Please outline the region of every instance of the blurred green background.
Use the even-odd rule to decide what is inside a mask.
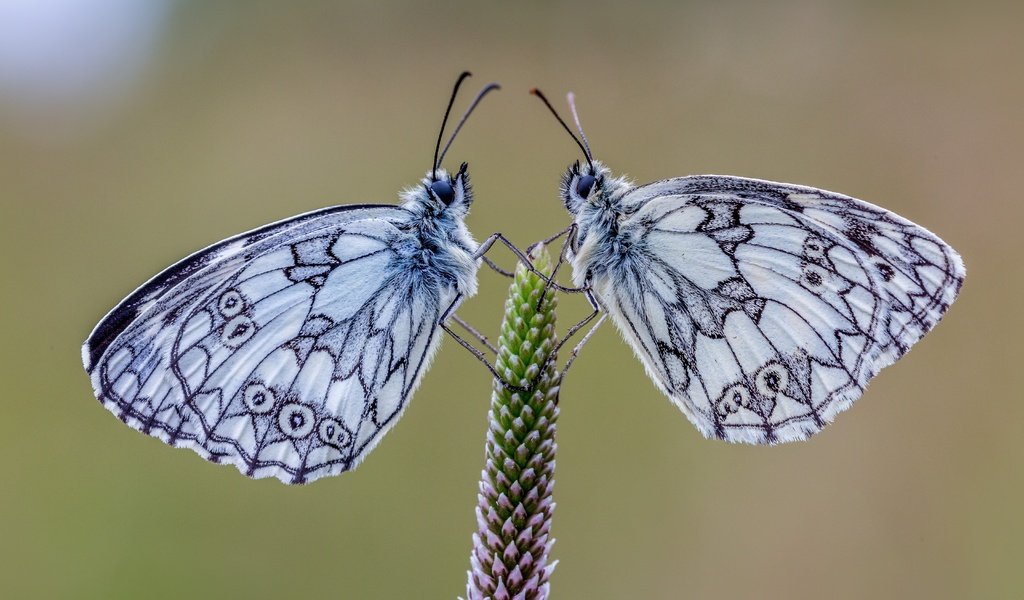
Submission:
[[[247,597],[452,598],[464,590],[490,383],[484,368],[448,340],[401,423],[358,471],[300,488],[248,479],[125,427],[96,402],[80,364],[79,345],[99,318],[139,283],[188,252],[240,231],[329,204],[391,202],[426,170],[449,87],[460,69],[475,71],[468,89],[499,79],[505,90],[488,98],[453,147],[448,164],[469,160],[478,198],[468,222],[479,239],[498,229],[524,245],[564,228],[569,219],[556,196],[557,180],[579,153],[527,88],[539,85],[558,103],[572,89],[597,156],[640,181],[709,171],[815,185],[876,202],[935,231],[963,254],[969,269],[966,287],[942,324],[905,358],[879,376],[856,406],[810,442],[763,449],[706,441],[647,379],[638,361],[610,326],[595,336],[562,388],[553,583],[554,598],[1012,598],[1024,591],[1022,312],[1021,169],[1024,134],[1024,12],[1018,3],[894,2],[656,3],[392,3],[9,0],[0,10],[0,219],[3,412],[0,418],[0,596],[95,598]],[[497,329],[507,282],[482,270],[482,293],[460,312],[489,333]],[[563,324],[586,312],[579,298],[563,299]]]

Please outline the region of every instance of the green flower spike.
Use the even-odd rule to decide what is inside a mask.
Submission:
[[[553,496],[559,385],[561,377],[551,353],[556,343],[555,324],[555,290],[545,291],[544,280],[519,263],[507,298],[495,367],[507,381],[529,391],[513,392],[495,380],[491,402],[485,450],[486,463],[481,476],[476,513],[478,528],[474,534],[467,588],[468,600],[542,600],[549,596],[549,578],[558,561],[548,564],[549,552],[555,540],[549,536],[554,505]],[[551,258],[543,246],[532,250],[530,257],[535,267],[546,275],[551,273]]]

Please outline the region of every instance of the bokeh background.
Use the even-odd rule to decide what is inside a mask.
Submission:
[[[854,408],[812,441],[775,448],[737,447],[705,440],[653,386],[612,327],[598,333],[563,386],[556,496],[554,598],[1017,598],[1024,589],[1022,313],[1021,170],[1024,135],[1024,12],[1016,2],[652,2],[395,3],[10,0],[0,4],[0,214],[2,413],[0,417],[0,597],[81,598],[452,598],[464,591],[490,384],[485,370],[449,340],[399,426],[357,471],[300,488],[246,478],[128,429],[93,400],[78,348],[96,321],[135,286],[178,258],[221,238],[287,216],[336,203],[390,202],[427,169],[444,102],[459,70],[475,71],[469,89],[499,79],[505,90],[488,98],[452,149],[449,161],[470,160],[478,198],[468,222],[479,238],[498,229],[525,246],[569,223],[555,193],[558,177],[579,152],[527,89],[539,85],[562,107],[564,91],[573,90],[597,156],[640,181],[708,171],[808,184],[870,199],[934,230],[963,254],[969,269],[966,287],[942,324],[897,365],[884,371]],[[482,270],[482,292],[461,313],[490,333],[497,329],[507,282]],[[585,313],[581,300],[565,298],[563,323]]]

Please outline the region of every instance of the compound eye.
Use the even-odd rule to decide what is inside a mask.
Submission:
[[[430,187],[433,193],[447,206],[453,202],[454,198],[454,191],[451,185],[447,181],[439,180],[430,184]]]
[[[596,181],[595,177],[588,175],[579,178],[576,188],[577,194],[583,198],[587,197],[592,189]]]

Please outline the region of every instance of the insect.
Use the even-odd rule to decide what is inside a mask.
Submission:
[[[296,216],[219,242],[186,258],[155,276],[114,308],[97,325],[82,347],[83,361],[99,401],[128,425],[174,446],[190,448],[209,461],[232,464],[251,478],[274,477],[288,483],[305,483],[354,468],[397,421],[436,351],[446,322],[461,300],[477,292],[476,274],[484,253],[497,239],[514,249],[499,233],[478,246],[463,223],[473,198],[465,162],[455,174],[439,168],[448,148],[476,105],[498,84],[489,84],[476,96],[441,151],[441,141],[453,103],[468,72],[458,77],[438,136],[432,167],[419,186],[402,192],[403,205],[340,205]]]
[[[615,176],[594,158],[581,127],[572,93],[567,97],[579,135],[578,139],[541,92],[533,89],[581,149],[587,164],[573,163],[562,178],[560,196],[574,220],[565,247],[573,269],[573,281],[588,297],[595,311],[578,326],[582,326],[602,312],[609,314],[656,384],[706,437],[755,444],[771,444],[806,439],[828,424],[862,394],[870,378],[895,361],[937,324],[958,294],[966,274],[962,259],[951,247],[929,231],[889,211],[860,200],[815,188],[737,177],[706,175],[673,178],[638,186]]]

